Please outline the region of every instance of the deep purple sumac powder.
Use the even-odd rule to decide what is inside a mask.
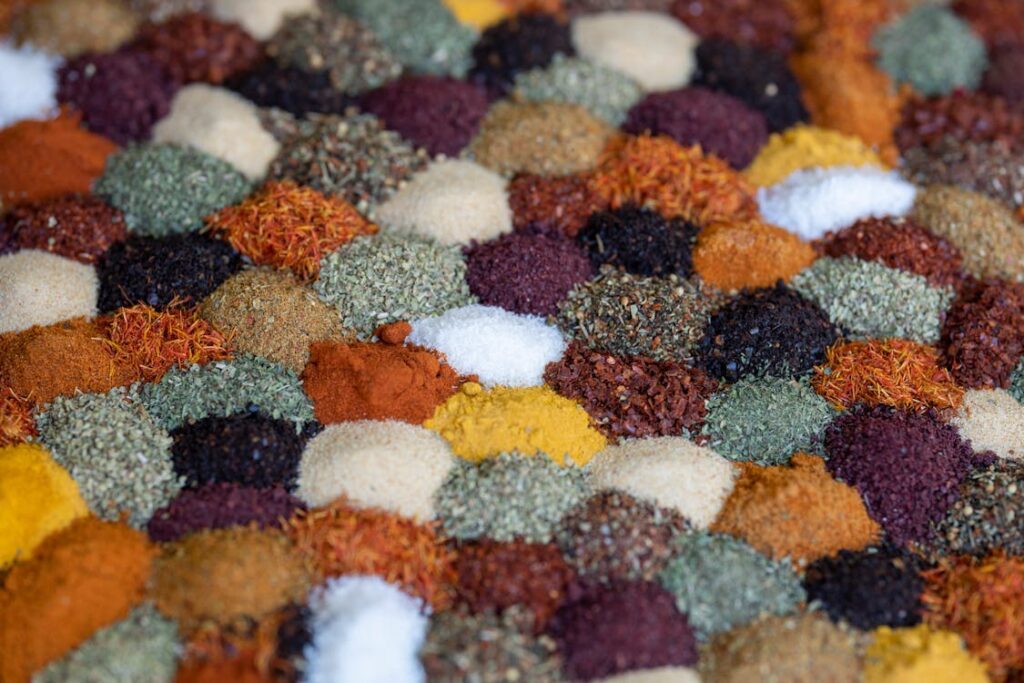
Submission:
[[[703,87],[687,87],[680,89],[649,94],[631,108],[622,127],[624,131],[634,134],[650,133],[667,135],[683,146],[699,144],[705,152],[713,154],[724,160],[734,168],[741,169],[749,164],[766,141],[768,133],[764,116],[758,111],[749,107],[741,100],[723,92],[716,92]]]
[[[481,87],[449,77],[423,76],[406,76],[365,94],[361,99],[360,105],[363,110],[380,118],[386,127],[397,132],[418,147],[423,147],[433,155],[443,154],[454,157],[467,145],[476,132],[480,122],[490,105],[486,91]]]
[[[591,263],[582,249],[571,241],[562,238],[541,234],[511,233],[488,242],[471,246],[467,251],[467,270],[466,279],[472,292],[486,305],[497,306],[513,312],[538,315],[554,315],[557,311],[557,305],[576,284],[590,279],[594,273]]]
[[[616,582],[609,585],[579,583],[571,586],[569,598],[556,613],[548,630],[558,643],[564,662],[565,671],[572,680],[600,679],[629,671],[670,666],[693,666],[697,661],[696,639],[686,616],[677,610],[673,595],[657,584],[650,582]]]
[[[1012,372],[1024,353],[1024,284],[993,280],[966,286],[950,308],[943,326],[940,345],[945,363],[958,383],[970,389],[995,388],[1008,388]]]
[[[497,95],[504,94],[511,86],[515,76],[519,72],[547,66],[556,54],[573,55],[574,51],[568,25],[548,14],[536,13],[523,13],[508,18],[490,27],[483,32],[474,47],[472,53],[474,64],[470,72],[470,79],[487,87],[489,91]]]
[[[248,525],[254,523],[261,528],[274,527],[278,528],[295,512],[305,507],[301,501],[288,493],[283,487],[254,488],[233,483],[215,483],[196,489],[187,489],[180,492],[168,505],[155,512],[147,527],[150,538],[157,542],[170,542],[195,531]]]
[[[622,268],[631,273],[647,276],[666,276],[674,274],[687,279],[692,273],[692,249],[699,229],[696,225],[680,219],[668,219],[649,209],[628,205],[618,209],[593,214],[577,236],[577,241],[587,252],[596,270],[606,264]]]

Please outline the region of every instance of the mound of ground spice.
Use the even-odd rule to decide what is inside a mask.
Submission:
[[[950,368],[957,382],[968,389],[1009,388],[1011,376],[1024,351],[1024,285],[996,280],[989,280],[966,288],[950,307],[942,331],[940,346],[943,352],[943,363]]]
[[[986,92],[1004,99],[1010,104],[1017,107],[1024,103],[1024,45],[1000,50],[994,54],[989,54],[990,64],[983,77],[982,89]]]
[[[588,177],[583,175],[549,176],[530,174],[517,174],[508,185],[509,205],[513,214],[513,223],[516,231],[535,231],[548,232],[573,238],[583,228],[591,214],[605,208],[606,202],[591,188]]]
[[[195,487],[217,483],[233,483],[257,487],[268,487],[280,485],[290,490],[294,487],[306,435],[297,432],[291,422],[250,413],[223,417],[209,417],[181,426],[170,433],[174,440],[171,449],[175,471],[186,480],[186,486]]]
[[[435,410],[457,391],[462,379],[436,352],[413,346],[360,343],[346,344],[316,341],[310,348],[310,359],[302,375],[304,389],[312,400],[317,419],[324,424],[363,419],[396,419],[418,424],[434,415]]]
[[[135,34],[138,23],[138,19],[125,3],[118,0],[45,0],[27,4],[14,14],[10,27],[10,33],[18,44],[29,43],[49,52],[60,54],[69,58],[88,51],[105,52],[112,51]]]
[[[730,534],[741,538],[758,550],[775,559],[789,558],[797,567],[842,550],[860,550],[877,540],[880,531],[878,526],[868,515],[863,502],[856,490],[832,478],[827,472],[822,458],[804,453],[797,453],[791,459],[789,467],[763,467],[750,463],[740,463],[741,473],[722,510],[711,527],[712,531]]]
[[[692,254],[694,269],[706,283],[724,290],[747,288],[770,287],[780,280],[787,281],[814,261],[814,249],[794,234],[776,226],[765,224],[758,220],[713,223],[705,227],[698,235]]]
[[[26,204],[14,207],[0,219],[0,233],[4,233],[11,247],[44,250],[85,263],[94,263],[114,243],[125,239],[127,235],[123,214],[100,199],[90,195],[71,194],[36,203]]]
[[[725,163],[713,156],[706,156],[698,146],[683,147],[667,136],[619,136],[611,141],[602,154],[591,180],[592,189],[614,208],[635,204],[656,210],[667,218],[681,218],[701,226],[720,221],[757,218],[758,213],[751,186]]]
[[[654,276],[677,275],[684,278],[692,275],[691,251],[698,231],[698,227],[684,220],[665,218],[654,211],[627,204],[616,210],[599,212],[592,215],[583,229],[577,234],[576,241],[587,250],[595,269],[607,263],[637,275]]]
[[[802,124],[797,124],[791,128],[771,135],[767,142],[744,172],[748,180],[760,187],[773,185],[782,181],[794,171],[815,167],[850,166],[858,167],[868,165],[882,167],[882,163],[877,154],[858,138],[824,128]]]
[[[569,596],[556,613],[548,630],[558,643],[560,651],[565,660],[564,672],[574,680],[600,679],[629,671],[668,666],[691,666],[697,663],[697,645],[695,636],[687,617],[676,608],[671,594],[653,582],[629,581],[605,585],[590,583],[576,583],[571,586]]]
[[[909,99],[902,109],[902,118],[895,130],[895,140],[902,152],[917,147],[930,147],[948,137],[961,141],[986,142],[1002,141],[1010,145],[1019,144],[1019,137],[1024,131],[1024,112],[1016,111],[1005,99],[983,93],[959,90],[940,97],[925,98],[920,96]]]
[[[939,422],[930,415],[908,415],[882,407],[843,414],[833,420],[824,437],[828,469],[837,478],[857,488],[864,500],[869,513],[883,528],[895,544],[926,541],[933,533],[932,524],[940,521],[956,499],[959,485],[978,460],[968,444],[962,440],[954,427]]]
[[[579,104],[595,115],[613,125],[619,125],[625,119],[627,112],[643,95],[640,85],[626,74],[587,59],[557,54],[549,66],[519,73],[515,78],[514,87],[516,95],[533,102],[558,101]]]
[[[535,630],[542,631],[566,595],[567,588],[575,577],[573,570],[567,565],[558,547],[552,544],[527,543],[520,541],[505,543],[486,540],[458,546],[455,568],[458,578],[456,589],[459,601],[467,604],[474,613],[492,611],[500,613],[514,606],[521,606],[533,614]]]
[[[153,541],[167,543],[202,530],[254,525],[260,528],[281,528],[296,511],[305,508],[302,502],[290,494],[281,485],[259,488],[232,483],[214,483],[195,489],[188,489],[181,492],[168,504],[155,512],[147,524],[148,535]]]
[[[154,551],[143,534],[123,524],[102,521],[92,516],[79,519],[63,530],[50,536],[39,546],[31,559],[18,563],[6,574],[0,596],[0,676],[5,681],[29,681],[33,673],[83,643],[97,630],[125,618],[142,597],[149,574]]]
[[[19,444],[36,435],[35,423],[32,413],[32,405],[25,399],[19,396],[13,389],[6,388],[0,391],[0,447],[4,447]]]
[[[292,601],[302,599],[308,590],[310,577],[303,559],[283,533],[252,528],[236,528],[199,531],[162,547],[161,554],[154,562],[149,595],[160,612],[176,621],[184,632],[191,632],[208,622],[224,625],[246,618],[259,620]],[[197,595],[204,596],[202,600],[196,600]]]
[[[146,304],[158,310],[169,308],[172,303],[198,303],[243,266],[241,256],[225,243],[207,236],[187,234],[159,238],[136,236],[115,244],[97,262],[97,274],[100,280],[99,309],[107,312],[141,303]]]
[[[263,49],[257,41],[236,24],[219,21],[202,12],[193,12],[174,17],[158,24],[144,26],[128,47],[148,54],[165,69],[172,78],[181,83],[203,82],[218,84],[223,82],[233,75],[255,66],[263,57]]]
[[[785,0],[771,0],[767,2],[757,2],[750,0],[704,1],[676,0],[672,5],[671,12],[682,22],[695,31],[703,38],[720,38],[734,41],[742,45],[751,45],[762,49],[785,54],[794,47],[794,21]]]
[[[254,68],[238,74],[225,82],[224,86],[236,92],[259,107],[280,109],[297,117],[302,117],[312,112],[339,114],[354,103],[353,98],[334,89],[327,71],[306,71],[299,68],[284,66],[273,60],[265,60]]]
[[[945,139],[927,148],[913,148],[905,152],[901,172],[906,178],[919,185],[942,184],[953,185],[987,195],[1012,207],[1018,207],[1024,203],[1024,150],[1012,148],[1009,144],[1000,141],[990,142],[957,141],[951,138]]]
[[[894,629],[882,627],[873,633],[870,645],[865,649],[862,679],[867,683],[884,683],[888,681],[901,680],[935,683],[983,683],[992,680],[986,672],[984,664],[966,650],[963,642],[957,634],[947,631],[937,631],[923,624],[912,628]]]
[[[456,579],[454,565],[455,555],[445,546],[434,525],[417,523],[408,518],[377,510],[357,510],[349,507],[344,498],[340,498],[329,506],[298,513],[289,521],[288,532],[299,552],[311,561],[319,577],[366,574],[376,575],[425,601],[437,611],[447,608],[452,600],[452,586]]]
[[[44,121],[28,120],[0,129],[0,202],[6,205],[47,200],[71,193],[88,193],[93,181],[102,174],[107,157],[116,150],[116,145],[108,139],[86,131],[79,126],[80,115],[65,111],[55,119]]]
[[[549,14],[541,13],[520,13],[496,23],[482,32],[472,50],[474,64],[469,73],[468,78],[485,86],[494,94],[503,94],[511,88],[517,73],[548,65],[556,54],[570,56],[575,53],[570,36],[568,24]]]
[[[1024,511],[1024,466],[1015,462],[1000,461],[994,465],[971,473],[961,484],[957,499],[941,522],[936,525],[936,531],[927,547],[937,556],[962,555],[985,556],[999,549],[1015,557],[1024,554],[1024,528],[1017,522]]]

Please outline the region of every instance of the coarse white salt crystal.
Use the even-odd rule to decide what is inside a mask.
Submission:
[[[595,683],[701,683],[701,677],[695,669],[678,666],[669,666],[650,669],[636,670],[601,679]]]
[[[1013,398],[1007,391],[1000,389],[967,391],[957,414],[950,422],[965,440],[969,440],[974,451],[979,452],[991,450],[1000,458],[1020,461],[1024,459],[1024,407]]]
[[[694,32],[668,14],[643,11],[617,11],[583,15],[573,19],[571,30],[573,44],[580,56],[628,75],[649,91],[667,90],[682,87],[688,83],[696,67],[695,50],[700,39]]]
[[[306,444],[300,463],[296,495],[311,507],[323,506],[344,495],[349,503],[357,507],[378,508],[422,521],[434,519],[434,499],[454,464],[455,458],[447,442],[434,431],[400,421],[377,421],[363,420],[330,425]]]
[[[57,114],[56,92],[57,88],[57,70],[62,61],[60,57],[36,49],[28,45],[16,47],[6,42],[0,42],[0,128],[6,127],[23,120],[35,120],[51,118]]]
[[[916,187],[900,177],[898,173],[871,167],[836,166],[827,168],[812,168],[795,171],[777,184],[759,189],[756,195],[760,210],[766,222],[780,226],[808,240],[819,238],[829,231],[841,229],[861,219],[871,217],[902,216],[912,208],[916,194]]]
[[[0,333],[25,330],[35,325],[47,325],[78,317],[92,317],[97,314],[98,278],[94,267],[41,250],[21,250],[16,253],[0,256]]]
[[[419,683],[426,677],[417,654],[425,638],[428,622],[426,610],[422,602],[376,576],[347,576],[328,580],[325,585],[314,590],[310,597],[312,642],[305,649],[306,664],[303,679],[306,683]]]
[[[445,160],[435,162],[416,175],[389,200],[377,208],[376,217],[379,223],[396,232],[409,233],[432,238],[443,244],[465,244],[472,240],[487,241],[512,230],[512,217],[504,178],[472,161]]]
[[[318,12],[317,0],[211,0],[210,11],[213,16],[221,21],[237,23],[257,40],[265,41],[271,38],[288,17],[306,14],[313,14]]]
[[[192,84],[181,89],[174,98],[169,114],[155,125],[152,136],[154,143],[175,143],[191,146],[229,163],[250,179],[257,180],[265,176],[269,165],[280,149],[279,143],[262,126],[255,106],[243,98],[227,90],[203,84]]]
[[[705,529],[713,522],[733,488],[737,471],[731,462],[708,448],[701,447],[682,437],[655,437],[642,439],[626,439],[619,445],[607,447],[596,455],[589,464],[588,481],[595,490],[617,489],[665,508],[676,510],[699,529]]]
[[[482,384],[489,386],[527,387],[541,385],[546,364],[559,360],[567,347],[561,332],[538,316],[516,314],[497,307],[480,305],[470,305],[449,310],[442,315],[412,321],[412,331],[406,342],[436,350],[444,354],[448,363],[461,374],[476,374]]]

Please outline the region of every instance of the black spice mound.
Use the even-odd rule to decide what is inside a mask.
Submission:
[[[922,561],[907,551],[887,546],[860,551],[841,550],[836,556],[821,558],[807,567],[803,582],[809,601],[817,601],[834,622],[845,621],[856,628],[866,631],[882,626],[899,627],[913,626],[920,622],[922,607],[920,597],[925,584],[919,573],[922,568]]]
[[[665,276],[674,274],[686,279],[693,273],[692,250],[699,228],[691,223],[677,219],[670,220],[651,210],[628,205],[619,209],[594,213],[575,239],[587,251],[595,269],[607,264],[622,268],[631,273],[646,276]]]
[[[193,487],[226,482],[261,488],[279,485],[290,491],[295,485],[298,467],[306,439],[305,435],[297,433],[292,422],[250,413],[223,417],[209,417],[181,427],[173,431],[172,459],[176,473],[186,478],[186,486]]]
[[[729,94],[762,113],[765,119],[769,132],[777,132],[809,119],[809,115],[802,101],[799,83],[787,64],[785,56],[778,53],[740,45],[721,39],[709,39],[701,42],[696,51],[698,67],[691,85],[700,85]]]
[[[120,307],[144,303],[158,309],[165,309],[175,298],[197,303],[211,293],[225,280],[241,268],[243,258],[225,242],[202,235],[186,234],[158,238],[132,235],[127,241],[115,243],[96,264],[100,287],[98,305],[100,312],[111,312]]]
[[[204,486],[198,489],[187,489],[182,491],[166,506],[155,513],[149,522],[147,528],[150,538],[156,542],[169,542],[196,531],[248,525],[254,523],[261,528],[278,527],[296,511],[305,507],[301,501],[288,493],[283,487],[256,488],[232,483],[218,483]]]
[[[473,137],[490,104],[486,91],[479,86],[449,77],[423,76],[406,76],[367,93],[361,99],[360,108],[380,118],[386,127],[397,132],[417,147],[423,147],[432,155],[457,156]]]
[[[260,107],[274,107],[300,117],[308,113],[343,113],[346,108],[353,105],[355,99],[335,89],[327,71],[310,71],[281,65],[272,60],[265,60],[253,69],[233,76],[225,85]]]
[[[472,51],[474,63],[469,75],[470,79],[487,87],[489,91],[497,95],[503,94],[509,90],[517,73],[547,66],[556,54],[573,55],[574,51],[568,25],[547,14],[524,13],[510,17],[484,31],[479,38]]]
[[[594,272],[586,253],[576,244],[564,238],[543,234],[511,233],[482,244],[475,244],[467,250],[467,268],[466,279],[472,293],[477,296],[482,304],[496,306],[518,313],[547,316],[557,314],[557,306],[574,286],[591,278]]]
[[[635,134],[665,134],[684,146],[699,144],[704,151],[716,155],[737,169],[745,168],[755,157],[768,138],[765,117],[758,111],[749,107],[739,99],[723,92],[716,92],[703,87],[687,87],[681,89],[649,94],[631,108],[622,127],[625,132]]]
[[[1012,556],[1024,556],[1024,464],[1004,460],[988,468],[972,472],[961,485],[959,498],[936,528],[929,550],[942,555],[968,554],[980,557],[1001,550]]]
[[[714,378],[735,382],[748,375],[787,377],[797,377],[809,373],[814,366],[824,362],[826,349],[840,337],[840,331],[819,307],[782,283],[778,283],[775,287],[741,292],[714,312],[699,344],[696,356],[698,365]]]
[[[693,666],[697,660],[696,639],[685,615],[677,610],[673,596],[659,585],[649,582],[618,582],[608,585],[575,583],[570,586],[569,597],[556,614],[548,630],[558,643],[567,676],[575,680],[601,679],[629,671],[668,666]]]

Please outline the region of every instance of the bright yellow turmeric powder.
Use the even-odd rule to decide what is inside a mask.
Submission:
[[[911,628],[894,629],[882,626],[874,632],[874,640],[867,649],[864,674],[865,683],[986,683],[989,679],[983,664],[965,649],[959,636],[952,632],[934,630],[924,624]]]
[[[859,138],[833,130],[807,125],[798,125],[781,132],[773,134],[754,160],[743,172],[747,180],[758,186],[772,185],[779,182],[796,170],[813,167],[827,167],[841,165],[856,166],[871,165],[883,167],[883,163],[879,156]]]
[[[509,12],[508,7],[498,0],[444,0],[444,3],[460,22],[481,30],[499,22],[507,16]]]

